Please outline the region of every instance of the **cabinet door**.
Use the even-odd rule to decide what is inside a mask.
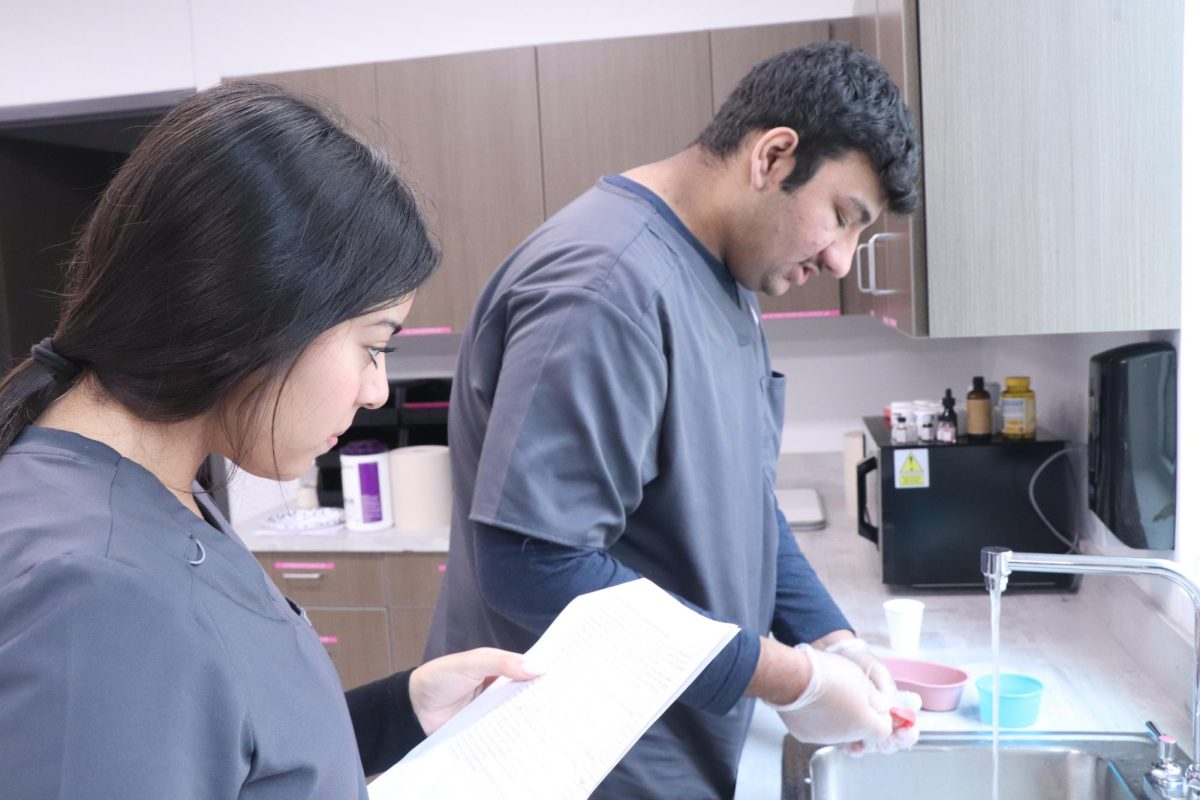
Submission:
[[[712,69],[714,109],[718,109],[742,77],[761,61],[777,53],[796,47],[830,39],[830,23],[826,21],[715,30],[711,32]],[[759,296],[763,319],[811,316],[837,316],[840,312],[839,287],[837,279],[828,274],[823,274],[808,281],[804,286],[792,289],[780,297]]]
[[[281,86],[302,95],[313,97],[330,106],[343,117],[362,138],[375,146],[382,146],[384,142],[380,126],[376,93],[376,73],[374,64],[365,64],[268,74],[251,77]]]
[[[708,33],[690,33],[539,46],[537,52],[543,150],[543,171],[547,217],[552,215],[604,176],[668,157],[690,144],[712,117],[713,105]]]
[[[418,294],[405,328],[409,330],[464,329],[485,281],[514,248],[543,221],[535,50],[530,47],[383,63],[377,66],[380,116],[391,154],[404,174],[427,200],[427,214],[444,250],[441,268]]]
[[[1182,94],[1182,0],[1133,5],[1106,0],[1047,3],[1036,0],[922,0],[920,7],[920,52],[925,151],[925,184],[930,335],[963,336],[1174,328],[1180,325]]]
[[[868,270],[867,245],[873,236],[885,232],[884,221],[882,217],[861,234],[860,242],[850,274],[840,282],[840,308],[841,314],[883,316],[883,298],[872,292]],[[870,0],[866,13],[855,16],[832,20],[830,24],[830,39],[847,42],[876,55],[879,51],[874,0]]]
[[[913,214],[904,215],[886,211],[876,226],[882,234],[864,254],[869,260],[873,252],[876,265],[875,288],[877,298],[876,313],[884,323],[912,335],[923,336],[928,333],[926,302],[924,243],[925,229],[923,203]],[[877,0],[876,26],[878,57],[901,92],[920,130],[921,109],[917,38],[916,0]]]
[[[257,559],[282,593],[302,606],[381,606],[385,604],[384,557],[379,554],[363,554],[316,552],[302,553],[259,553]]]
[[[432,624],[434,609],[430,608],[389,608],[391,630],[392,658],[397,670],[409,669],[421,663],[426,643]]]
[[[347,690],[387,676],[392,673],[389,640],[388,612],[385,608],[347,609],[308,608],[306,611],[313,626],[325,647],[338,672],[343,688]]]
[[[443,581],[448,554],[444,553],[396,553],[387,555],[388,589],[388,605],[392,607],[414,607],[433,608],[436,604],[438,594]]]

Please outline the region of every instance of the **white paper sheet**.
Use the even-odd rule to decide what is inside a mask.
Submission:
[[[645,578],[578,597],[570,603],[527,654],[546,674],[530,682],[496,681],[472,703],[368,787],[371,800],[395,800],[399,798],[560,800],[585,799],[635,742],[738,631],[735,625],[711,621],[686,607]]]

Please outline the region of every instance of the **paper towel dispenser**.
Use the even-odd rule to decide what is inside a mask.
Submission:
[[[1089,394],[1088,490],[1089,507],[1122,542],[1139,549],[1168,550],[1175,546],[1175,528],[1177,417],[1176,352],[1169,343],[1153,342],[1125,346],[1094,355],[1090,363]]]

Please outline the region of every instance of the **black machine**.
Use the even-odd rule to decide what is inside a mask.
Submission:
[[[865,418],[868,457],[858,465],[858,526],[860,535],[876,542],[881,555],[883,583],[924,588],[983,588],[979,550],[994,545],[1025,552],[1067,553],[1070,548],[1049,529],[1029,500],[1030,481],[1040,469],[1034,489],[1038,507],[1049,522],[1070,540],[1068,466],[1062,454],[1066,443],[1040,431],[1036,439],[1011,441],[995,436],[989,441],[952,444],[892,444],[883,416]],[[1075,588],[1078,576],[1014,572],[1009,579],[1009,587]]]
[[[1089,507],[1109,529],[1128,546],[1142,549],[1169,550],[1174,547],[1176,514],[1177,381],[1176,354],[1170,343],[1148,342],[1121,347],[1098,354],[1090,360],[1089,385],[1088,493]]]

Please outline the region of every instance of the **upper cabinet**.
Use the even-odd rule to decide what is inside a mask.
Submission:
[[[763,58],[793,47],[830,38],[850,41],[877,55],[906,97],[923,141],[922,203],[914,215],[884,214],[862,237],[851,276],[839,283],[822,275],[778,298],[761,298],[765,318],[866,313],[910,335],[944,337],[1174,328],[1180,324],[1182,61],[1182,0],[1165,0],[1133,9],[1118,0],[1081,0],[1048,4],[1032,0],[856,0],[859,16],[836,20],[557,44],[265,76],[333,103],[372,143],[387,149],[422,198],[444,251],[443,267],[419,294],[406,329],[462,331],[480,291],[497,266],[533,229],[602,177],[675,154],[694,140],[742,76]]]
[[[405,325],[406,330],[463,330],[479,294],[496,267],[544,220],[538,121],[537,83],[534,48],[528,47],[378,64],[377,76],[380,119],[391,155],[428,204],[428,216],[443,249],[442,266],[420,291]]]
[[[1182,70],[1182,1],[1163,2],[1135,8],[1110,0],[1047,4],[1031,0],[877,0],[872,13],[859,22],[860,44],[877,53],[918,117],[924,148],[924,209],[909,219],[886,217],[872,247],[863,248],[865,289],[853,288],[873,313],[909,333],[942,337],[1178,328],[1180,321]]]
[[[537,50],[546,212],[547,218],[592,186],[600,177],[668,157],[689,145],[713,116],[712,82],[708,32],[700,32],[538,46]]]

